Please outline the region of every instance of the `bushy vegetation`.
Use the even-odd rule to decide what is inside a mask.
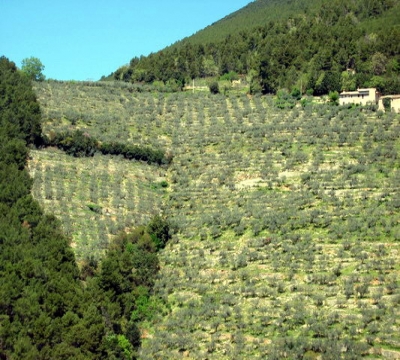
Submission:
[[[130,61],[130,65],[119,69],[112,75],[113,79],[131,82],[166,83],[172,80],[185,84],[196,78],[214,77],[233,80],[231,74],[240,74],[244,75],[252,93],[275,93],[284,87],[290,91],[297,87],[303,95],[309,89],[316,95],[326,95],[330,92],[346,90],[354,90],[358,87],[377,87],[383,94],[393,94],[400,93],[400,59],[398,19],[400,15],[400,2],[396,0],[360,0],[348,2],[344,0],[326,1],[274,1],[266,0],[253,2],[240,11],[209,27],[203,31],[170,47],[146,57],[134,58]]]

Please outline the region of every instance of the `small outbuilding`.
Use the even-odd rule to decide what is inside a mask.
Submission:
[[[384,110],[390,109],[390,111],[399,112],[400,114],[400,95],[388,95],[380,97],[378,105],[379,110],[386,111]]]
[[[368,104],[378,104],[379,94],[375,88],[366,88],[364,89],[359,89],[356,91],[352,91],[344,92],[340,93],[339,101],[340,105],[353,104],[367,105]]]

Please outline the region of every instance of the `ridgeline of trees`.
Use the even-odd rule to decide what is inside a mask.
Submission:
[[[29,145],[42,145],[40,110],[31,86],[30,79],[17,70],[15,64],[4,57],[0,57],[0,271],[0,359],[133,359],[140,342],[140,332],[135,322],[155,312],[156,307],[149,297],[158,267],[157,249],[163,247],[168,239],[168,224],[162,217],[156,217],[148,226],[137,229],[130,234],[120,234],[101,263],[89,258],[79,270],[67,237],[62,233],[60,224],[54,216],[45,214],[31,194],[32,180],[25,168]]]
[[[157,81],[178,83],[182,85],[194,78],[219,77],[232,71],[241,74],[245,74],[250,85],[250,92],[275,93],[282,88],[292,90],[297,87],[303,94],[308,90],[315,95],[327,94],[332,91],[353,90],[359,87],[377,87],[383,94],[400,92],[400,54],[398,18],[400,17],[400,0],[386,0],[352,1],[336,0],[325,1],[317,6],[311,2],[303,1],[298,13],[283,11],[282,17],[277,17],[261,26],[254,26],[252,20],[257,12],[266,11],[270,7],[276,10],[276,3],[268,1],[258,1],[249,5],[240,11],[218,23],[205,31],[177,43],[170,47],[146,57],[134,57],[128,66],[121,67],[113,75],[114,79],[135,82],[151,83]],[[229,23],[242,31],[232,31],[221,40],[218,30],[222,25],[229,30]],[[282,5],[284,9],[294,4],[287,2]]]

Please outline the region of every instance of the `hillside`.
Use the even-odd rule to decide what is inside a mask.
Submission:
[[[168,224],[160,214],[159,201],[151,203],[151,209],[138,206],[137,211],[142,226],[135,226],[130,219],[122,224],[129,228],[129,234],[121,229],[116,236],[116,226],[111,218],[112,243],[104,231],[96,238],[96,228],[102,209],[99,203],[88,203],[87,192],[92,202],[97,199],[96,187],[99,174],[103,175],[101,199],[112,200],[114,195],[118,196],[116,203],[112,201],[110,213],[106,211],[104,215],[121,217],[126,210],[121,197],[125,190],[140,191],[140,198],[144,199],[152,190],[138,186],[140,182],[149,184],[144,167],[129,168],[129,174],[121,173],[116,161],[111,162],[106,159],[100,164],[111,167],[105,169],[90,162],[74,162],[47,146],[49,139],[58,139],[43,134],[42,127],[41,110],[32,87],[31,79],[17,68],[13,62],[2,56],[0,62],[0,276],[0,359],[134,359],[141,342],[141,335],[137,325],[140,320],[151,317],[152,307],[143,307],[149,298],[159,266],[158,252],[169,238]],[[63,147],[72,145],[73,151],[68,152],[76,157],[87,155],[81,145],[98,145],[84,133],[76,132],[71,137],[69,132],[61,141]],[[143,152],[143,147],[123,146],[118,142],[102,148],[118,153],[128,151],[131,159],[138,155],[149,155],[152,151]],[[66,230],[66,221],[72,220],[73,234],[66,234],[52,211],[60,217]],[[28,168],[31,172],[43,193],[34,189]],[[112,183],[116,192],[108,197],[108,183]],[[128,206],[135,206],[141,202],[130,199]],[[70,211],[75,213],[71,218],[64,215]],[[86,237],[86,243],[80,235],[86,231]],[[32,192],[38,198],[45,208],[33,197]],[[137,181],[133,180],[132,172],[137,175]],[[36,149],[48,147],[43,152]],[[61,205],[56,210],[57,200]],[[127,162],[125,154],[121,157]]]
[[[139,162],[127,161],[120,157],[105,156],[98,154],[92,157],[74,158],[51,148],[45,151],[31,151],[30,171],[36,180],[33,186],[33,193],[38,200],[62,220],[65,233],[72,237],[77,259],[81,261],[91,256],[98,259],[115,236],[122,230],[145,224],[162,209],[166,190],[161,184],[165,179],[165,169],[155,165],[150,165]],[[34,84],[42,107],[42,125],[46,134],[61,133],[73,128],[83,129],[103,142],[109,142],[118,139],[125,143],[150,144],[156,147],[169,145],[169,140],[144,129],[148,128],[145,122],[151,123],[151,113],[148,109],[154,106],[152,97],[139,99],[133,98],[127,89],[115,87],[111,84],[86,86],[71,83],[44,82]]]
[[[147,57],[133,58],[128,66],[124,66],[113,73],[112,78],[123,81],[152,83],[158,80],[168,85],[177,84],[181,87],[195,78],[219,77],[232,72],[242,75],[242,80],[249,84],[251,93],[274,93],[283,87],[291,91],[297,87],[303,94],[308,90],[315,95],[327,94],[331,91],[351,90],[360,87],[377,87],[383,94],[400,93],[400,50],[398,40],[400,36],[400,2],[396,0],[347,1],[343,0],[327,1],[310,1],[306,0],[277,2],[260,0],[252,3],[192,36]]]
[[[42,106],[45,132],[79,128],[105,141],[112,136],[123,142],[160,144],[173,154],[173,161],[166,169],[142,168],[114,156],[101,162],[119,161],[119,170],[127,179],[147,170],[152,183],[165,178],[168,188],[159,189],[164,211],[172,225],[173,237],[169,245],[160,253],[161,270],[152,296],[158,303],[159,315],[140,325],[144,339],[140,354],[141,359],[167,358],[250,359],[319,358],[327,359],[382,358],[397,355],[400,350],[399,238],[400,174],[399,158],[400,118],[399,114],[375,112],[370,109],[351,109],[310,102],[303,107],[286,110],[279,109],[271,97],[228,96],[185,93],[164,94],[131,92],[129,88],[116,84],[62,84],[49,82],[36,85],[36,92]],[[89,194],[94,183],[98,193],[116,181],[115,175],[89,182],[80,177],[84,172],[77,171],[75,177],[68,177],[68,187]],[[114,198],[116,208],[146,196],[146,192],[126,192],[124,184],[121,188],[124,197]],[[62,221],[69,217],[72,223],[82,216],[82,209],[72,206]],[[139,209],[135,207],[117,215],[116,222],[128,215],[135,219]],[[44,199],[42,190],[34,194],[47,209],[54,207]],[[48,149],[33,154],[34,159],[47,158]],[[34,189],[43,188],[43,176],[35,178]],[[96,247],[96,240],[89,234],[86,239]],[[77,241],[76,252],[85,244]],[[80,160],[71,158],[75,168]],[[100,163],[97,155],[91,160]],[[57,155],[58,161],[66,160]]]
[[[272,21],[281,21],[302,13],[316,10],[322,5],[323,0],[310,2],[309,0],[299,0],[295,1],[289,0],[259,0],[251,2],[241,9],[229,15],[192,35],[177,42],[174,46],[180,45],[184,43],[199,44],[204,44],[223,41],[228,36],[236,35],[241,32],[247,32],[257,27],[261,27]]]

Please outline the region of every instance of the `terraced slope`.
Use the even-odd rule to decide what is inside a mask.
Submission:
[[[44,208],[58,217],[62,222],[64,230],[72,239],[71,246],[75,249],[76,257],[80,260],[91,257],[98,258],[103,254],[113,237],[123,230],[147,223],[153,216],[160,213],[163,205],[162,201],[165,191],[160,184],[164,179],[164,172],[156,167],[114,157],[96,156],[92,158],[76,158],[66,155],[58,150],[31,150],[30,172],[34,179],[33,194],[41,203]]]
[[[292,358],[307,354],[312,358],[322,353],[322,358],[351,358],[387,347],[398,348],[399,313],[398,290],[390,289],[398,284],[399,232],[399,116],[389,115],[380,118],[374,113],[344,110],[323,106],[287,112],[277,111],[266,99],[226,98],[202,99],[203,106],[197,110],[187,100],[188,116],[176,126],[173,140],[177,153],[169,174],[173,187],[169,204],[171,217],[179,224],[181,230],[174,245],[164,253],[164,264],[158,287],[159,294],[168,300],[172,313],[157,323],[143,348],[143,358],[207,358],[211,359]]]
[[[368,355],[373,358],[386,357],[400,350],[399,327],[400,292],[399,288],[400,192],[400,115],[356,109],[347,109],[320,104],[287,110],[277,110],[271,97],[228,97],[199,94],[136,94],[120,88],[104,88],[75,84],[72,93],[81,95],[79,102],[62,91],[65,106],[54,94],[59,84],[42,84],[37,90],[40,101],[45,105],[46,130],[79,127],[99,138],[115,137],[126,142],[162,144],[175,156],[165,176],[169,186],[163,209],[177,229],[172,241],[161,254],[162,268],[154,294],[166,303],[163,313],[151,323],[142,324],[144,337],[141,359],[206,358],[210,359],[355,358]],[[82,103],[82,115],[73,121],[67,117],[68,104],[75,109]],[[100,95],[107,99],[107,104],[94,105]]]

